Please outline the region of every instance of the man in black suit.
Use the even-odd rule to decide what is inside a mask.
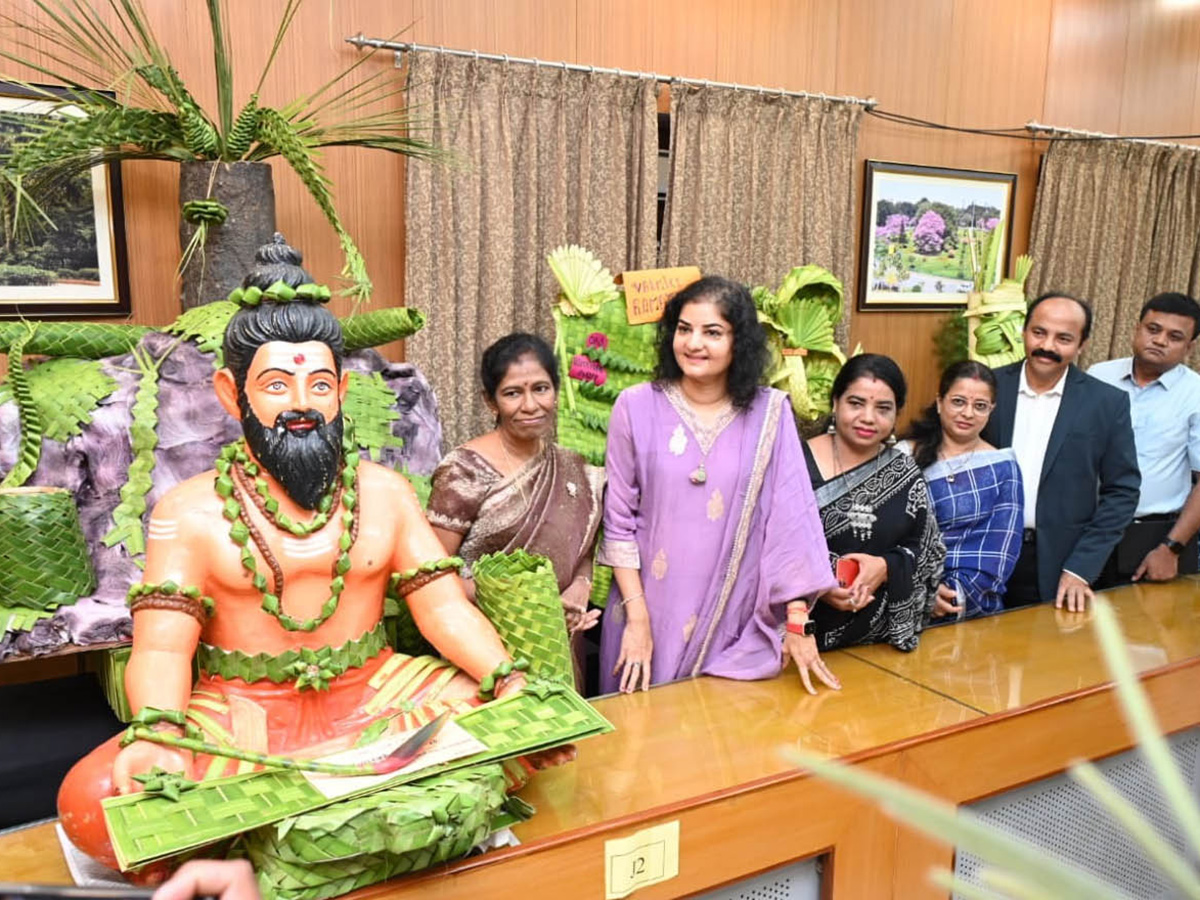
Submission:
[[[1020,606],[1054,597],[1056,606],[1082,612],[1093,597],[1091,587],[1134,515],[1138,503],[1140,480],[1127,394],[1084,373],[1073,364],[1090,332],[1092,313],[1086,302],[1055,292],[1037,298],[1029,307],[1024,333],[1026,360],[996,369],[997,387],[996,407],[982,438],[997,447],[1013,447],[1022,471],[1025,495],[1025,528],[1022,549],[1004,601],[1006,607]]]

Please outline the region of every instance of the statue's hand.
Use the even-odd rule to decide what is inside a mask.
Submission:
[[[132,777],[149,772],[156,767],[169,772],[180,772],[186,777],[191,778],[189,759],[190,754],[156,743],[138,740],[120,750],[114,759],[112,773],[114,786],[121,795],[141,791],[143,786]]]

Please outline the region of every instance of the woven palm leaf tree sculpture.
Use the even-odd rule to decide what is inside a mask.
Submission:
[[[257,162],[280,156],[297,174],[337,235],[344,255],[343,277],[352,283],[346,292],[362,300],[372,288],[362,255],[338,215],[319,151],[326,146],[356,146],[415,156],[433,155],[432,147],[410,136],[410,119],[395,99],[402,91],[390,69],[367,77],[356,71],[375,51],[368,52],[330,80],[282,107],[259,106],[259,93],[304,0],[287,0],[255,90],[235,108],[228,15],[222,0],[206,0],[213,47],[217,102],[215,112],[206,111],[183,82],[167,48],[155,35],[141,0],[30,0],[28,12],[0,15],[0,23],[10,26],[12,40],[0,56],[61,84],[73,86],[66,97],[5,73],[3,79],[22,85],[66,115],[31,116],[30,136],[16,147],[0,169],[0,187],[15,210],[37,215],[36,198],[59,181],[101,163],[130,159],[188,161]],[[209,226],[225,221],[219,197],[184,205],[184,218],[197,226],[189,252],[202,245]],[[196,37],[180,30],[179,39],[192,42]]]

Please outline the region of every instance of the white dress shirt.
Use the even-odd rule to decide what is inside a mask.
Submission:
[[[1046,392],[1038,394],[1030,387],[1026,378],[1026,364],[1021,367],[1013,428],[1012,444],[1022,475],[1024,494],[1024,528],[1035,528],[1039,484],[1049,440],[1060,406],[1064,385],[1069,369],[1065,370],[1056,384]]]
[[[1132,423],[1142,481],[1136,517],[1177,512],[1182,509],[1192,491],[1192,472],[1200,470],[1200,376],[1185,364],[1175,366],[1145,386],[1139,386],[1133,378],[1133,358],[1128,357],[1095,364],[1087,373],[1125,391],[1130,397]]]

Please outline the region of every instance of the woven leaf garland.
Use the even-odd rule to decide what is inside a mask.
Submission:
[[[346,352],[377,346],[406,338],[420,330],[425,325],[425,315],[418,310],[405,307],[392,307],[361,313],[340,319],[345,345]]]
[[[132,408],[131,442],[133,455],[126,482],[120,490],[120,502],[113,512],[113,527],[102,539],[107,547],[121,542],[131,557],[139,557],[146,551],[142,519],[146,511],[146,497],[153,484],[152,474],[155,466],[154,451],[158,442],[156,430],[158,422],[158,365],[143,351],[134,350],[134,355],[141,371],[141,376]]]
[[[392,423],[399,420],[401,414],[395,409],[396,395],[387,385],[378,371],[367,375],[350,371],[347,391],[343,405],[343,413],[354,423],[354,437],[360,447],[367,450],[371,459],[378,462],[382,449],[389,447],[403,446],[403,441],[393,435]]]
[[[16,338],[10,346],[8,358],[9,386],[18,406],[21,432],[17,460],[1,483],[0,488],[18,487],[24,484],[36,469],[40,457],[41,441],[43,429],[38,409],[33,399],[27,375],[22,359],[25,348],[37,327],[33,325],[25,325],[26,333]]]
[[[144,335],[156,329],[144,326],[73,322],[57,322],[39,321],[36,336],[25,346],[24,352],[31,355],[93,359],[122,355],[131,351]],[[12,342],[28,330],[25,322],[0,322],[0,353],[11,353]]]
[[[99,361],[68,358],[58,359],[51,358],[28,369],[26,375],[32,399],[38,411],[43,427],[43,437],[62,442],[80,434],[83,426],[91,423],[91,415],[100,401],[108,397],[118,386],[117,381],[105,373]],[[11,398],[12,390],[7,380],[0,384],[0,404]]]
[[[505,803],[505,778],[500,765],[487,765],[434,777],[408,785],[384,789],[368,796],[345,801],[248,833],[243,840],[244,852],[254,866],[264,898],[280,900],[324,900],[398,875],[413,872],[462,856],[492,831],[491,823]]]
[[[198,348],[204,352],[212,352],[216,354],[215,367],[220,368],[223,364],[222,346],[225,330],[229,321],[240,307],[226,299],[198,306],[186,311],[164,330],[170,333],[180,335],[187,339],[196,341]]]

